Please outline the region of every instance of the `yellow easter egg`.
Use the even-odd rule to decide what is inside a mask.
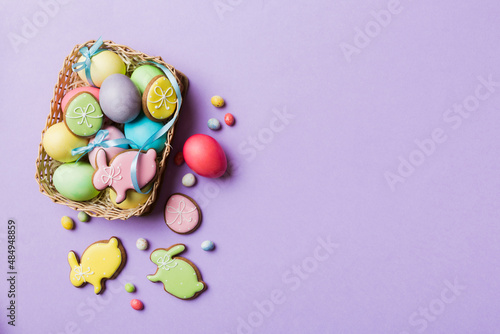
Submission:
[[[116,198],[117,194],[111,187],[110,190],[109,195],[112,203],[117,207],[121,209],[131,209],[136,208],[141,205],[145,203],[151,195],[151,192],[147,194],[141,194],[133,190],[128,190],[127,193],[126,199],[122,202],[118,204],[116,202]],[[142,190],[143,192],[148,190],[152,187],[149,186]]]
[[[91,58],[91,66],[90,68],[91,78],[95,86],[100,87],[105,79],[109,76],[116,73],[125,74],[126,72],[126,68],[125,64],[121,58],[115,53],[111,51],[108,50],[101,52]],[[89,85],[89,83],[86,77],[86,73],[85,68],[77,72],[81,79]],[[78,62],[84,62],[86,57],[81,56],[78,60]]]
[[[79,157],[79,155],[73,156],[71,153],[72,149],[82,147],[88,145],[88,139],[75,136],[66,126],[63,122],[52,125],[45,133],[42,142],[42,144],[46,153],[55,160],[62,162],[71,162],[76,161]]]

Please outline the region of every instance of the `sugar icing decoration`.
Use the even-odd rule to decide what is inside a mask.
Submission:
[[[195,265],[187,259],[176,256],[181,253],[187,248],[182,244],[176,244],[167,249],[158,249],[152,252],[150,257],[151,261],[158,266],[156,273],[146,277],[153,282],[162,282],[164,286],[165,291],[180,299],[191,299],[196,297],[206,289],[206,285],[202,280],[201,275]]]
[[[89,246],[83,253],[79,262],[77,256],[72,250],[68,255],[68,261],[71,268],[70,276],[70,280],[73,286],[79,287],[88,283],[94,285],[94,291],[97,295],[103,291],[104,280],[112,278],[119,270],[122,266],[124,259],[126,255],[117,238],[113,237],[107,241],[99,241]]]
[[[156,76],[151,82],[144,95],[143,102],[145,110],[149,117],[156,120],[163,120],[169,117],[175,112],[178,101],[176,93],[173,88],[171,82],[164,76]]]
[[[68,102],[64,115],[64,121],[71,132],[78,136],[87,137],[94,135],[99,131],[103,123],[103,113],[96,99],[91,94],[84,92],[76,95]]]
[[[192,232],[198,227],[201,221],[201,212],[195,201],[187,196],[182,194],[173,194],[167,201],[165,208],[165,222],[170,229],[177,233],[184,234]]]

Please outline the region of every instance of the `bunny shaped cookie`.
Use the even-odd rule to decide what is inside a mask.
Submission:
[[[206,285],[202,280],[201,275],[197,268],[193,263],[186,259],[181,257],[175,256],[185,250],[185,245],[181,244],[177,244],[165,249],[161,248],[153,251],[150,257],[151,261],[158,266],[156,273],[147,277],[150,281],[155,282],[159,281],[163,283],[165,291],[180,299],[191,299],[195,298],[206,289]]]
[[[106,159],[106,152],[100,148],[96,155],[96,169],[92,180],[94,187],[98,190],[103,190],[108,187],[112,187],[117,194],[116,201],[117,205],[126,199],[126,191],[134,188],[131,174],[132,164],[139,150],[126,150],[112,158],[108,167]],[[145,153],[140,152],[136,168],[137,179],[139,188],[142,188],[154,179],[157,171],[156,160],[156,150],[150,149]]]
[[[72,250],[68,255],[68,261],[71,268],[70,277],[71,283],[76,287],[80,287],[88,283],[93,285],[95,294],[100,294],[104,288],[104,280],[113,278],[119,273],[125,262],[126,255],[125,251],[116,237],[111,237],[109,241],[103,240],[90,245],[83,253],[79,262],[77,256]]]

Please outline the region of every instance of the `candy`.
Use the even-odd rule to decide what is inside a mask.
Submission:
[[[207,135],[201,134],[197,134],[190,137],[185,143],[183,149],[183,155],[187,165],[196,173],[201,176],[212,178],[216,178],[222,176],[225,172],[227,168],[227,162],[225,154],[219,143],[213,138]]]
[[[220,96],[213,96],[211,99],[211,103],[216,107],[220,108],[224,106],[225,102],[223,98]]]
[[[227,113],[226,115],[225,113],[224,119],[225,123],[229,126],[233,126],[235,122],[235,118],[234,117],[231,113]]]
[[[214,130],[219,130],[221,127],[220,121],[215,118],[210,118],[207,123],[209,129]]]
[[[187,187],[192,187],[196,182],[196,178],[193,173],[188,173],[184,175],[182,179],[182,184]]]
[[[207,240],[203,242],[202,241],[201,248],[206,251],[210,251],[214,249],[215,247],[214,243],[212,241],[208,240]]]
[[[65,228],[66,230],[70,230],[74,228],[74,222],[71,218],[67,216],[63,216],[61,219],[61,223],[64,229]]]
[[[104,113],[108,118],[117,123],[127,123],[135,119],[139,114],[141,110],[141,96],[139,91],[129,77],[122,74],[113,74],[108,77],[102,84],[99,95],[101,108]]]
[[[125,290],[130,293],[135,292],[135,288],[136,289],[134,285],[132,283],[128,283],[126,284],[125,285]]]
[[[80,161],[75,163],[67,163],[60,166],[56,169],[53,175],[53,184],[58,192],[63,196],[71,200],[78,201],[87,201],[97,196],[100,192],[92,185],[92,177],[95,171],[89,163]]]
[[[143,238],[138,238],[136,242],[136,247],[140,250],[145,250],[147,249],[149,245],[147,240]]]
[[[82,155],[76,155],[74,157],[71,153],[72,149],[85,146],[88,144],[88,139],[78,137],[71,132],[62,121],[53,125],[45,132],[42,142],[43,147],[46,153],[55,160],[62,162],[70,162],[75,161]]]
[[[112,51],[107,50],[97,54],[91,58],[90,76],[95,86],[100,87],[104,80],[111,75],[117,73],[126,74],[126,67],[123,61],[117,54]],[[81,79],[88,84],[89,83],[86,77],[86,70],[83,69],[77,72]],[[77,62],[80,63],[85,61],[85,57],[81,56]]]
[[[78,214],[78,217],[79,221],[84,222],[88,222],[90,220],[90,216],[85,212],[84,211],[80,211]]]
[[[178,166],[182,165],[184,163],[184,159],[182,151],[181,151],[177,152],[177,153],[174,158],[174,163]]]
[[[143,303],[140,300],[136,299],[132,299],[130,303],[132,308],[136,310],[142,310],[144,307]]]

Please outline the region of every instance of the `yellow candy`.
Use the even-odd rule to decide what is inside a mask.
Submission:
[[[115,53],[111,51],[104,51],[99,53],[91,58],[91,66],[90,68],[91,78],[95,86],[100,87],[103,81],[109,76],[116,73],[126,74],[126,68],[125,64],[121,58]],[[89,84],[85,72],[85,68],[77,72],[82,80]],[[81,56],[78,60],[78,62],[84,62],[85,57]]]
[[[88,145],[88,139],[78,137],[71,133],[64,123],[60,122],[53,125],[45,132],[42,142],[42,144],[46,153],[55,160],[62,162],[72,162],[78,159],[79,155],[73,156],[70,150],[80,147]]]
[[[116,202],[116,192],[110,188],[110,194],[109,192],[111,202],[117,207],[121,209],[131,209],[136,208],[141,205],[145,203],[148,199],[152,193],[146,194],[141,194],[133,190],[128,190],[127,193],[126,199],[122,202],[118,204]],[[147,191],[151,187],[145,187],[147,188],[141,191]]]
[[[220,96],[214,96],[211,98],[211,102],[214,106],[219,108],[224,106],[225,103],[223,98]]]
[[[64,229],[70,230],[74,228],[74,222],[71,218],[67,216],[63,216],[61,219],[61,223]]]

